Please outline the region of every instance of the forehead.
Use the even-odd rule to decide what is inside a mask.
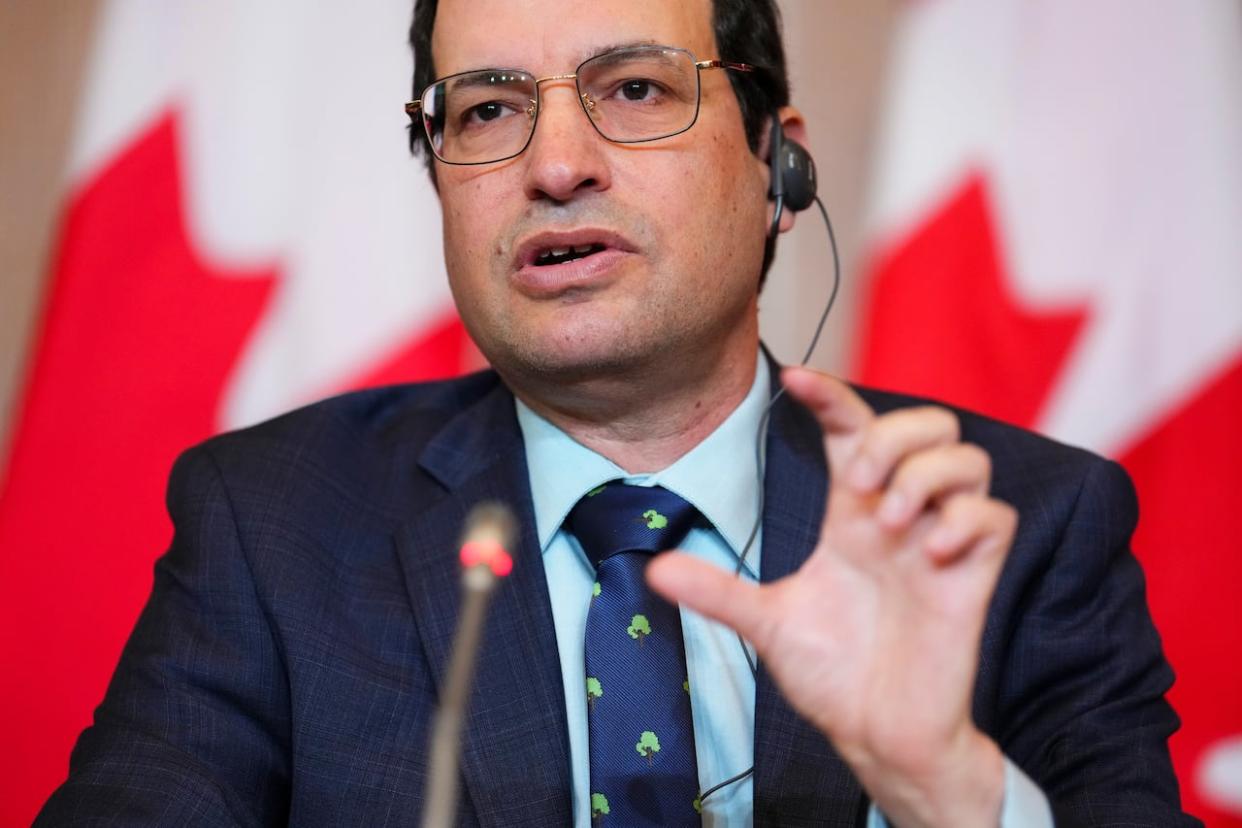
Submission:
[[[616,44],[651,42],[688,49],[700,58],[716,57],[712,21],[712,0],[439,0],[431,47],[438,76],[483,67],[510,67],[527,69],[539,75],[569,71],[586,59]]]

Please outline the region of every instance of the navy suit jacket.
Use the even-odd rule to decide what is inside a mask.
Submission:
[[[534,520],[523,446],[511,395],[492,372],[458,380],[366,391],[329,400],[247,430],[217,437],[183,454],[173,470],[167,498],[176,536],[155,570],[155,585],[96,717],[74,748],[69,779],[48,801],[38,825],[409,825],[421,814],[430,723],[448,659],[459,601],[458,531],[470,506],[485,499],[506,500],[522,524],[514,571],[494,599],[464,736],[460,821],[466,825],[569,825],[571,788],[565,708],[556,639]],[[974,699],[975,721],[1049,794],[1059,825],[1176,825],[1197,823],[1182,815],[1165,743],[1178,721],[1162,696],[1173,681],[1145,603],[1142,574],[1127,545],[1137,515],[1132,489],[1117,465],[994,421],[959,411],[964,438],[985,447],[994,461],[994,495],[1018,507],[1021,524],[989,612]],[[755,824],[859,826],[866,814],[866,795],[824,737],[797,716],[761,670],[755,712]],[[806,410],[786,397],[773,410],[769,432],[761,580],[770,581],[793,572],[814,548],[829,483],[819,428]],[[866,391],[866,400],[881,411],[919,401]]]

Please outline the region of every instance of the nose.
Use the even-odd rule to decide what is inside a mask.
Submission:
[[[558,80],[547,84],[541,91],[539,112],[534,133],[525,153],[525,192],[533,200],[548,199],[558,202],[566,202],[590,192],[605,190],[611,182],[605,139],[592,127],[577,96],[576,88],[572,80]]]

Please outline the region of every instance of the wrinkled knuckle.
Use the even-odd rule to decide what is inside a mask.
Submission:
[[[900,492],[909,499],[919,501],[924,500],[931,488],[928,470],[918,463],[907,461],[899,465],[892,480],[891,488]]]
[[[986,467],[990,468],[991,462],[990,456],[985,449],[973,443],[960,443],[961,450],[971,456],[974,461]]]
[[[891,451],[892,439],[888,425],[888,421],[881,417],[873,419],[864,426],[861,440],[859,446],[859,455],[877,462],[884,462]]]
[[[990,478],[992,467],[992,463],[991,458],[987,451],[977,445],[969,443],[961,443],[962,449],[969,458],[969,460],[985,479]]]
[[[1007,503],[990,497],[986,502],[986,521],[991,533],[1000,537],[1007,538],[1011,537],[1016,529],[1017,521],[1017,511]]]
[[[961,437],[960,423],[958,417],[953,412],[946,408],[939,406],[930,406],[929,409],[936,422],[939,429],[952,441],[958,441]]]
[[[979,517],[982,504],[980,497],[970,494],[957,494],[947,500],[944,506],[944,515],[947,520],[962,527],[975,523]]]
[[[1015,533],[1019,522],[1019,513],[1017,509],[1008,503],[997,501],[1000,505],[1002,512],[1002,519],[1007,533],[1011,535]]]

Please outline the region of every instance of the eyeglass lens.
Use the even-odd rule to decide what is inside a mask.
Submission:
[[[668,47],[639,47],[606,53],[584,62],[577,70],[576,84],[582,106],[601,135],[614,142],[630,143],[654,140],[687,130],[696,120],[699,101],[699,76],[692,56],[685,51]],[[481,70],[449,77],[427,88],[422,101],[423,120],[432,147],[439,159],[451,163],[485,163],[509,158],[521,152],[529,141],[538,114],[539,88],[535,76],[518,70]]]

